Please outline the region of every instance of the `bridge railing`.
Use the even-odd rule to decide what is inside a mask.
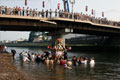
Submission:
[[[102,24],[114,26],[118,26],[119,27],[120,26],[120,22],[108,20],[107,18],[100,18],[99,16],[99,18],[88,15],[87,14],[77,13],[71,14],[73,13],[64,12],[63,10],[59,10],[58,12],[58,10],[52,11],[51,8],[48,12],[48,10],[44,11],[44,9],[41,11],[36,10],[38,9],[28,9],[30,8],[24,9],[25,8],[21,9],[20,7],[8,8],[4,6],[0,6],[0,14],[5,15],[10,15],[25,16],[35,17],[50,18],[56,17],[61,18],[65,18],[77,20],[88,21],[99,24]]]

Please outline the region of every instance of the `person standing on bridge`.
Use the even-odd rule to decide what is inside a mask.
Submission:
[[[49,13],[50,15],[50,19],[52,16],[52,9],[50,9]]]
[[[19,6],[18,11],[18,13],[21,17],[21,8]]]
[[[9,15],[12,15],[12,9],[13,8],[9,7]]]
[[[44,9],[42,9],[42,13],[41,14],[43,18],[44,16]]]
[[[37,18],[38,16],[39,11],[38,11],[36,7],[35,14]]]
[[[35,17],[35,9],[33,9],[32,14],[33,17]]]
[[[62,16],[63,11],[61,10],[59,10],[59,17],[63,17]]]
[[[7,12],[8,14],[8,9],[6,5],[5,8],[5,14],[8,15]]]
[[[48,10],[46,10],[46,19],[48,16]]]
[[[2,6],[2,14],[5,14],[5,6]]]
[[[12,15],[15,15],[15,7],[13,7],[12,10]]]
[[[22,16],[24,16],[25,10],[23,6],[22,12]]]
[[[15,15],[18,15],[18,12],[17,7],[16,5],[15,11]]]
[[[26,11],[26,15],[29,16],[29,7],[27,7]]]
[[[55,17],[57,17],[57,8],[55,11]]]

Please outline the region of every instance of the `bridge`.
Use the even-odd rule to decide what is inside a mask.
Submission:
[[[106,23],[108,22],[99,20],[92,18],[86,18],[82,19],[81,17],[79,20],[79,17],[70,18],[70,16],[69,15],[62,17],[64,16],[60,17],[61,16],[57,17],[38,17],[28,16],[12,15],[8,15],[0,14],[0,30],[3,31],[45,31],[49,32],[49,35],[51,35],[53,39],[53,42],[52,44],[55,45],[54,41],[55,42],[57,38],[62,38],[62,39],[65,45],[65,39],[64,35],[68,33],[74,33],[85,34],[98,35],[107,36],[111,36],[116,38],[116,36],[118,41],[118,37],[120,34],[120,25],[117,23],[109,24],[111,23],[107,24]]]

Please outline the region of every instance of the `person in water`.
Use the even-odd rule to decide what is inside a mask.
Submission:
[[[90,58],[90,65],[94,65],[95,63],[94,57]]]
[[[64,56],[63,54],[64,58],[65,59],[67,60],[68,59],[67,50],[64,50]]]
[[[50,53],[47,51],[43,52],[45,53],[45,57],[49,57]]]
[[[12,49],[11,50],[12,55],[14,61],[15,58],[16,50]]]
[[[47,57],[45,61],[46,65],[49,66],[50,62],[49,58]]]

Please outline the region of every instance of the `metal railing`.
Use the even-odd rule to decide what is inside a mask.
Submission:
[[[21,9],[20,7],[8,8],[4,6],[0,6],[0,14],[5,15],[10,15],[25,16],[35,17],[50,18],[56,17],[59,18],[65,18],[77,20],[88,21],[99,24],[103,24],[113,26],[118,26],[119,27],[120,26],[120,22],[108,20],[107,18],[102,18],[98,17],[100,18],[94,17],[86,14],[78,13],[74,13],[72,16],[72,13],[64,12],[63,10],[59,10],[58,12],[58,10],[52,11],[51,9],[49,10],[44,11],[44,9],[41,11],[36,10],[38,9],[28,9],[30,8],[24,9],[25,8]]]

